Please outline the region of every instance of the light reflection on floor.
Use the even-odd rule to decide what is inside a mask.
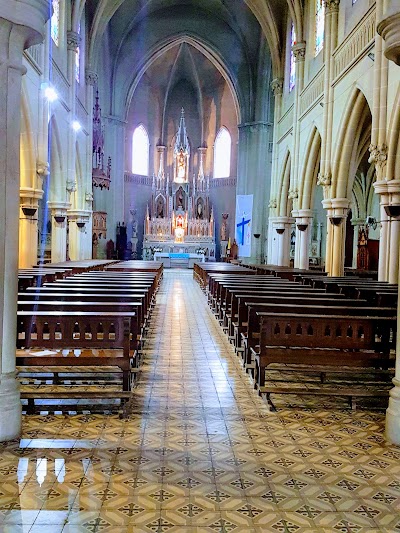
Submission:
[[[175,532],[185,533],[204,532],[391,532],[400,531],[400,448],[385,445],[382,436],[384,415],[372,412],[351,412],[338,400],[336,408],[286,409],[271,413],[257,396],[217,322],[208,309],[205,297],[193,282],[191,272],[167,270],[149,333],[144,370],[135,393],[134,411],[129,420],[121,420],[116,416],[84,414],[71,417],[60,414],[24,417],[23,438],[0,446],[0,533]]]

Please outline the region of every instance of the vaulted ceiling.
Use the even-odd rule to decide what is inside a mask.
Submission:
[[[110,81],[115,89],[111,99],[111,107],[114,113],[124,114],[141,78],[154,62],[166,66],[159,71],[159,79],[169,78],[172,66],[170,50],[186,43],[201,53],[212,65],[202,64],[201,77],[215,76],[215,69],[221,74],[230,87],[237,106],[245,120],[255,120],[254,113],[260,80],[272,68],[272,77],[280,77],[282,61],[281,55],[283,30],[289,10],[297,28],[297,35],[301,35],[301,0],[85,0],[75,0],[74,8],[82,10],[85,3],[90,26],[89,31],[88,64],[90,68],[98,69],[102,51],[102,44],[106,38],[111,65]]]

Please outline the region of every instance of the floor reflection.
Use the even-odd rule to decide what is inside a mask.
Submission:
[[[400,448],[385,445],[382,435],[384,419],[383,413],[347,411],[345,404],[324,402],[297,409],[286,408],[272,414],[254,392],[227,339],[206,304],[206,299],[192,279],[192,272],[166,271],[145,347],[145,361],[130,418],[122,421],[117,415],[81,414],[74,416],[47,413],[25,417],[22,440],[0,445],[0,533],[29,533],[166,532],[170,533],[219,532],[392,532],[400,530]]]

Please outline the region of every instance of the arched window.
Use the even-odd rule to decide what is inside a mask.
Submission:
[[[143,125],[139,125],[134,131],[132,138],[132,173],[135,174],[147,176],[149,171],[149,138],[146,130]]]
[[[215,141],[214,154],[214,178],[222,178],[230,176],[231,150],[231,136],[226,128],[222,127],[218,133]]]
[[[323,0],[316,0],[316,10],[315,33],[315,55],[318,55],[321,50],[322,50],[324,42],[324,28],[325,8]]]
[[[292,91],[295,85],[295,60],[294,56],[293,47],[296,41],[295,29],[294,28],[294,24],[292,21],[291,25],[290,38],[290,60],[289,81],[289,91]]]
[[[50,25],[51,29],[51,37],[56,46],[59,46],[59,37],[60,15],[60,0],[52,0],[52,5],[53,13],[52,13]]]

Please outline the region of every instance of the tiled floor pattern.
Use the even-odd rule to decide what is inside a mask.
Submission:
[[[190,532],[298,532],[400,532],[400,448],[386,445],[382,437],[384,418],[382,413],[350,411],[346,409],[284,409],[272,414],[254,392],[222,330],[206,305],[206,299],[187,271],[166,271],[149,333],[144,369],[134,394],[133,409],[130,419],[122,420],[116,415],[45,415],[24,417],[23,439],[0,445],[0,532],[5,533]]]

